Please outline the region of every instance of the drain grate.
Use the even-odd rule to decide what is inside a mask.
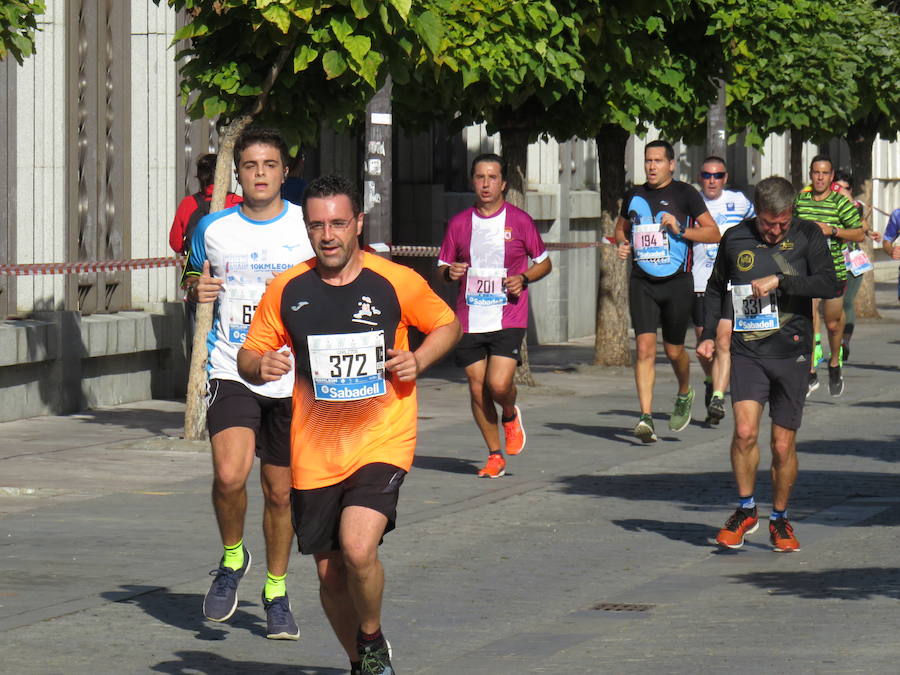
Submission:
[[[591,607],[592,610],[612,612],[645,612],[653,609],[656,605],[651,604],[617,603],[600,603]]]

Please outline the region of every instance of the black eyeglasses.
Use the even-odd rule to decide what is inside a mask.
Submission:
[[[700,176],[704,179],[712,179],[714,178],[720,180],[726,176],[726,172],[701,172]]]

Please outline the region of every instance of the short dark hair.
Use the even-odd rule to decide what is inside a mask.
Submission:
[[[846,181],[852,191],[854,184],[852,173],[846,169],[839,169],[835,171],[834,180],[835,182],[840,181]]]
[[[313,179],[305,189],[302,200],[302,206],[305,219],[306,217],[308,200],[312,198],[321,198],[344,195],[350,200],[354,216],[358,216],[362,210],[360,194],[353,183],[344,176],[336,174],[330,174]]]
[[[773,176],[762,180],[757,184],[754,196],[754,206],[757,214],[761,213],[780,214],[793,207],[796,196],[796,191],[788,180],[779,176]]]
[[[812,158],[810,165],[810,170],[814,164],[818,162],[828,162],[834,171],[834,164],[832,160],[829,156],[825,155],[817,155]]]
[[[672,144],[667,141],[661,139],[657,139],[649,143],[645,147],[645,154],[647,149],[654,148],[664,148],[667,159],[671,161],[675,159],[675,153]]]
[[[290,159],[289,150],[287,144],[279,131],[273,128],[257,127],[250,127],[244,130],[239,137],[235,144],[234,151],[234,163],[236,168],[238,168],[242,152],[248,147],[255,144],[269,145],[279,150],[283,166],[288,167]]]
[[[721,163],[725,167],[727,172],[727,165],[724,159],[718,156],[714,155],[709,155],[701,162],[701,166],[706,163],[711,162]]]
[[[201,155],[197,161],[197,177],[201,190],[214,183],[215,171],[217,159],[217,155],[212,153]]]
[[[474,176],[475,167],[478,163],[485,162],[491,162],[496,163],[500,166],[501,178],[504,179],[507,171],[507,164],[503,157],[495,153],[481,153],[474,158],[471,165],[470,173],[470,177]]]

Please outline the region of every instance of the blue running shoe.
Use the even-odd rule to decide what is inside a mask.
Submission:
[[[300,631],[294,619],[287,595],[274,598],[270,601],[266,601],[264,591],[261,599],[266,612],[267,622],[267,632],[266,637],[270,639],[299,640]]]
[[[249,568],[251,563],[252,557],[248,549],[244,545],[244,564],[240,569],[236,570],[220,565],[216,570],[212,570],[209,574],[215,577],[204,599],[203,606],[203,612],[205,617],[210,620],[220,622],[227,621],[233,614],[236,609],[238,601],[237,596],[237,586]]]

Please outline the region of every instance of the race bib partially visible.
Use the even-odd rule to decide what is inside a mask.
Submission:
[[[644,261],[664,264],[669,262],[669,242],[665,232],[661,230],[662,226],[658,223],[632,225],[633,247],[636,261]]]
[[[857,249],[852,251],[844,251],[845,264],[852,274],[857,277],[875,268],[874,267],[864,250]]]
[[[503,280],[506,276],[506,268],[469,268],[467,275],[466,292],[465,296],[467,305],[473,307],[502,306],[507,304],[507,295],[503,285]]]
[[[242,345],[245,340],[259,301],[265,289],[261,287],[242,285],[227,289],[227,337],[229,344]]]
[[[758,298],[752,295],[752,288],[750,284],[733,285],[731,290],[734,313],[734,331],[743,332],[779,329],[779,322],[777,302],[775,294],[771,292],[767,297]]]
[[[308,349],[315,399],[327,401],[352,401],[376,397],[386,393],[386,383],[384,377],[385,352],[384,331],[371,331],[367,332],[326,335],[309,335],[308,340]]]

